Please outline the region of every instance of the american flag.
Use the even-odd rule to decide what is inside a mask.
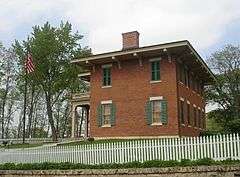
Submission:
[[[34,72],[35,68],[35,66],[33,62],[31,54],[29,54],[28,53],[27,58],[25,62],[25,67],[27,74]]]

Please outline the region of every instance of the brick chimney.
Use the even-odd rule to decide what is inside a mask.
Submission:
[[[126,50],[130,49],[139,48],[139,33],[137,31],[134,31],[130,32],[122,33],[122,46],[123,44],[122,48],[123,46],[122,50]]]

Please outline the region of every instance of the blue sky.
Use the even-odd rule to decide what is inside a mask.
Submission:
[[[190,41],[203,58],[208,58],[211,53],[221,48],[225,45],[231,43],[236,45],[240,44],[240,0],[213,0],[209,1],[195,0],[176,0],[172,1],[150,0],[124,0],[120,1],[106,0],[51,0],[47,1],[37,0],[0,0],[0,41],[6,46],[10,46],[15,39],[21,40],[26,39],[31,30],[33,25],[41,25],[47,21],[54,25],[58,25],[62,19],[64,21],[68,20],[73,26],[74,30],[77,30],[86,37],[82,42],[83,46],[87,45],[91,47],[94,53],[99,53],[108,51],[121,49],[121,33],[129,31],[136,30],[140,32],[140,45],[142,46],[186,39]]]

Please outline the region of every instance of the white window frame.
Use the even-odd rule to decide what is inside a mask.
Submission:
[[[156,96],[154,97],[150,97],[149,100],[152,101],[159,101],[163,100],[163,96]],[[157,125],[164,125],[160,122],[155,122],[151,121],[154,123],[151,124],[152,126]],[[154,110],[150,110],[152,111]],[[154,112],[150,112],[152,113]],[[161,112],[160,113],[161,115]],[[160,117],[159,116],[159,118],[160,118]]]
[[[112,100],[103,100],[105,101],[101,101],[101,105],[105,105],[112,104]],[[100,127],[111,127],[111,124],[104,124]],[[101,116],[104,117],[104,115]],[[110,122],[111,120],[111,119],[110,117]],[[111,114],[109,115],[111,116]]]

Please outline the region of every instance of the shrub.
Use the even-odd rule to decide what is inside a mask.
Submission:
[[[193,162],[194,165],[200,165],[198,166],[203,165],[212,165],[216,162],[212,159],[208,158],[205,158],[201,159],[194,161]]]
[[[192,165],[192,161],[188,159],[182,159],[180,162],[180,166],[191,166]]]

